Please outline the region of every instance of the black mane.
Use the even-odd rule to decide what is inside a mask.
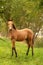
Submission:
[[[14,24],[12,24],[14,29],[16,30],[16,28]]]

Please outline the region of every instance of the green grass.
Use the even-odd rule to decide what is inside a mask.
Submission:
[[[30,50],[29,54],[30,55],[26,56],[27,45],[23,43],[19,42],[16,42],[16,48],[18,55],[17,59],[15,56],[15,53],[13,57],[11,57],[11,41],[8,40],[4,41],[0,40],[0,65],[43,65],[43,48],[34,48],[34,56],[32,58],[31,49]]]

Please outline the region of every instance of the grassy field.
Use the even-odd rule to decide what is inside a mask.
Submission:
[[[23,43],[17,42],[16,43],[16,48],[18,55],[17,59],[15,56],[15,53],[13,57],[11,57],[11,41],[8,40],[4,41],[0,40],[0,65],[43,65],[43,48],[34,48],[34,56],[32,58],[31,49],[30,50],[29,55],[27,57],[26,54],[25,54],[27,49],[27,45]]]

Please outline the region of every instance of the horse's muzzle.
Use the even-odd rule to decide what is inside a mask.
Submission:
[[[9,29],[9,31],[12,31],[12,29]]]

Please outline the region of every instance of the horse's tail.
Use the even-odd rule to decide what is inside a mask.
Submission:
[[[35,33],[33,36],[33,40],[32,41],[34,45],[34,42],[38,35],[38,33]]]
[[[33,35],[32,43],[34,44],[34,42],[35,36]]]

